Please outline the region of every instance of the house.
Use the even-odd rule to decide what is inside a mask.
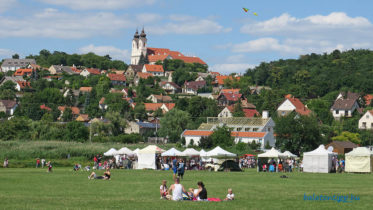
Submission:
[[[14,74],[14,76],[22,76],[20,77],[27,76],[31,76],[33,71],[32,69],[27,69],[19,68],[21,69],[17,69]]]
[[[224,87],[225,81],[230,80],[240,80],[240,77],[236,76],[228,76],[216,75],[215,78],[214,84],[218,86],[221,90]]]
[[[240,89],[221,89],[220,94],[224,93],[228,93],[239,94],[240,93]]]
[[[143,66],[144,65],[129,65],[125,73],[126,78],[133,79],[138,72],[142,72]]]
[[[358,101],[359,97],[361,96],[357,93],[348,92],[346,93],[341,92],[337,97],[333,104],[333,105],[330,109],[335,119],[339,119],[342,117],[351,117],[355,110],[357,110],[360,112]]]
[[[58,65],[52,65],[48,70],[52,76],[53,75],[65,73],[71,75],[77,74],[76,72],[72,70],[72,68],[68,66]]]
[[[99,109],[103,110],[107,110],[108,106],[105,102],[105,97],[102,97],[99,102]]]
[[[15,71],[18,69],[27,67],[30,64],[36,64],[36,63],[35,59],[4,59],[1,66],[1,70],[2,72]]]
[[[65,108],[70,108],[72,112],[73,118],[79,117],[78,116],[80,113],[80,109],[77,107],[72,107],[62,106],[58,106],[58,109],[61,113],[59,118],[60,120],[63,115],[63,112],[67,109]]]
[[[191,64],[195,63],[198,63],[202,65],[207,65],[203,60],[198,57],[194,57],[186,56],[181,53],[177,51],[173,51],[169,49],[163,48],[153,48],[149,47],[145,50],[147,50],[148,59],[151,65],[152,64],[153,64],[157,62],[157,61],[161,61],[162,62],[167,59],[181,60],[185,63],[189,63]]]
[[[67,90],[63,90],[63,95],[65,98],[72,94],[72,96],[77,97],[78,97],[80,92],[79,90],[65,89]]]
[[[0,86],[4,85],[7,81],[11,81],[12,82],[16,85],[16,89],[17,91],[21,91],[21,89],[18,83],[17,83],[18,81],[25,82],[26,82],[25,78],[24,80],[22,76],[6,76],[2,78],[0,82]]]
[[[373,110],[369,110],[360,118],[359,122],[358,127],[360,129],[373,130]]]
[[[164,81],[160,83],[162,84],[160,85],[163,90],[168,94],[175,94],[180,92],[181,90],[181,89],[176,83],[168,81]]]
[[[83,122],[89,122],[90,121],[89,116],[88,114],[79,114],[79,115],[76,119],[76,121]]]
[[[30,64],[25,67],[33,70],[36,71],[41,69],[41,66],[36,64]]]
[[[285,100],[281,103],[277,110],[277,114],[280,116],[285,116],[289,114],[294,111],[299,115],[310,115],[311,111],[297,98],[294,97],[290,94],[289,94],[285,96]]]
[[[157,54],[155,55],[150,55],[148,56],[149,64],[153,65],[154,64],[158,61],[161,61],[162,62],[167,59],[172,59],[172,57],[168,54]]]
[[[41,110],[52,111],[52,109],[44,104],[43,104],[39,106],[41,107],[40,108]]]
[[[18,91],[23,91],[32,89],[31,84],[31,82],[21,81],[17,81],[16,88]]]
[[[0,100],[0,112],[3,112],[8,115],[12,116],[14,113],[18,105],[16,101],[12,100]]]
[[[152,134],[157,131],[160,127],[160,125],[159,123],[141,122],[136,122],[130,121],[132,122],[128,122],[124,132],[127,134],[131,134],[134,133],[138,134],[143,135],[147,133],[152,133]]]
[[[233,93],[221,93],[218,97],[217,99],[219,107],[220,106],[229,106],[236,103],[240,100],[242,100],[244,99],[243,95],[238,93],[239,94]]]
[[[142,70],[143,73],[151,73],[155,76],[164,76],[164,70],[162,65],[153,65],[145,64]]]
[[[92,91],[92,87],[82,87],[78,90],[82,93],[90,93]]]
[[[231,132],[231,137],[233,137],[235,143],[250,143],[255,142],[261,144],[260,148],[263,149],[267,143],[270,145],[274,145],[274,138],[272,138],[269,132],[233,132],[235,131]],[[208,130],[185,130],[180,136],[185,138],[185,146],[186,146],[190,145],[193,141],[193,144],[198,146],[202,138],[206,138],[213,134],[214,131]]]
[[[370,106],[372,102],[373,98],[373,94],[368,94],[364,96],[365,105],[368,106]]]
[[[169,96],[165,96],[161,95],[163,94],[159,95],[152,94],[146,99],[153,102],[151,103],[168,103],[172,102],[172,98]]]
[[[135,77],[134,82],[135,86],[137,86],[141,78],[142,79],[146,79],[150,77],[154,77],[155,76],[151,73],[148,73],[138,72]]]
[[[109,72],[108,76],[110,80],[112,85],[120,85],[125,86],[126,84],[126,78],[124,74],[110,74]]]
[[[220,118],[228,118],[233,117],[234,109],[234,105],[231,105],[226,107],[218,114],[219,119]],[[258,111],[254,108],[255,109],[242,109],[245,115],[245,117],[251,118],[252,117],[259,117],[260,115]]]
[[[335,152],[339,154],[343,154],[347,153],[351,151],[355,148],[359,146],[349,141],[332,141],[331,143],[325,146],[326,149],[330,147],[328,146],[332,146],[333,148],[333,152]]]
[[[184,94],[188,94],[197,95],[198,93],[198,89],[202,88],[206,86],[206,81],[202,80],[204,81],[195,81],[185,82],[183,86],[182,91]]]
[[[88,77],[90,75],[100,75],[101,73],[99,69],[90,68],[87,68],[83,69],[80,73],[81,76]]]
[[[157,111],[155,110],[161,109],[163,113],[166,113],[173,109],[175,107],[175,103],[144,103],[145,109],[149,116],[153,115],[150,113]]]

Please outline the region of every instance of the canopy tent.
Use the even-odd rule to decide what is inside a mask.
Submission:
[[[200,156],[200,152],[192,148],[187,148],[189,149],[186,149],[177,156],[190,156],[188,157],[195,156]]]
[[[200,158],[201,158],[203,162],[210,162],[211,160],[211,158],[207,156],[207,152],[206,151],[202,149],[200,152]]]
[[[104,156],[114,156],[115,154],[113,153],[117,152],[117,150],[113,148],[109,149],[106,153],[105,151]]]
[[[284,151],[286,152],[282,153],[282,156],[285,157],[291,158],[295,158],[298,156],[293,154],[289,151]]]
[[[237,162],[236,162],[232,160],[227,160],[223,162],[219,168],[218,171],[242,171]]]
[[[171,157],[175,156],[177,156],[182,153],[178,150],[174,148],[172,148],[162,153],[161,156],[173,156]]]
[[[134,155],[134,152],[126,147],[124,147],[119,150],[115,152],[114,151],[114,155]]]
[[[235,157],[238,155],[229,152],[223,149],[218,146],[216,147],[212,150],[208,152],[205,154],[207,158],[208,157],[222,158],[227,157]]]
[[[165,151],[164,150],[154,145],[149,145],[143,149],[139,150],[137,156],[138,154],[138,162],[137,169],[156,169],[156,163],[155,158],[157,157],[154,155],[159,154],[160,154]]]
[[[273,149],[267,151],[264,153],[258,155],[259,158],[278,158],[282,156],[282,153],[274,148],[271,148]]]
[[[305,152],[303,156],[303,171],[306,172],[324,173],[328,173],[331,171],[332,167],[332,158],[337,155],[336,153],[326,150],[324,145],[320,145],[317,149],[314,150],[309,152]]]
[[[348,172],[364,172],[369,173],[373,171],[373,154],[368,148],[362,147],[356,147],[358,148],[354,148],[351,152],[345,154],[346,163],[345,167],[345,171]]]

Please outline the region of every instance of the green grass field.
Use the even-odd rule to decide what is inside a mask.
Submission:
[[[187,188],[196,186],[197,181],[203,181],[207,187],[209,197],[215,197],[224,198],[229,187],[233,188],[237,200],[230,202],[193,202],[187,201],[179,202],[160,200],[159,189],[162,179],[168,180],[168,187],[172,182],[172,175],[170,171],[137,170],[112,170],[112,180],[108,181],[100,180],[87,180],[88,172],[74,172],[69,168],[56,168],[53,173],[46,173],[46,169],[34,169],[26,168],[22,169],[12,168],[5,169],[0,168],[0,209],[7,209],[190,209],[194,208],[203,209],[335,209],[339,208],[354,209],[370,209],[372,205],[373,187],[373,176],[369,174],[325,174],[287,173],[288,179],[280,178],[281,173],[258,173],[254,170],[248,170],[244,172],[230,172],[187,171],[182,184]],[[304,201],[304,193],[308,195],[331,195],[359,196],[360,200],[347,203],[332,201]],[[102,174],[103,170],[97,173]]]

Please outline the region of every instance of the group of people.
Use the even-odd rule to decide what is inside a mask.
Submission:
[[[44,168],[46,161],[47,160],[43,159],[37,158],[36,161],[36,168],[40,168],[38,167]]]
[[[191,158],[189,160],[185,159],[183,160],[184,166],[184,170],[199,170],[203,169],[203,163],[201,159]],[[156,159],[156,161],[157,169],[162,170],[169,170],[173,163],[173,160],[176,158],[168,157],[164,157],[158,156]]]
[[[240,158],[239,163],[239,165],[241,169],[244,168],[255,168],[256,166],[256,161],[254,157],[250,156],[248,156]]]
[[[277,159],[277,161],[272,158],[273,159],[269,159],[267,163],[263,163],[262,166],[262,171],[265,172],[292,172],[297,168],[299,164],[292,158],[284,159]]]
[[[345,160],[342,158],[338,159],[337,157],[333,157],[332,162],[332,172],[338,173],[336,172],[340,173],[344,172],[345,168]]]
[[[167,187],[167,181],[165,180],[162,181],[162,185],[160,187],[160,198],[163,199],[178,201],[186,200],[193,201],[221,201],[221,200],[217,198],[213,198],[209,199],[208,197],[207,190],[205,187],[204,183],[200,180],[197,184],[197,188],[196,189],[192,188],[189,188],[187,192],[184,187],[180,182],[180,178],[178,177],[174,179],[175,183],[170,186],[170,188]],[[228,189],[228,193],[225,199],[223,200],[234,200],[234,196],[233,191],[232,189]]]

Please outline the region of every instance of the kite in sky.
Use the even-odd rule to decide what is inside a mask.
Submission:
[[[244,8],[242,9],[247,13],[249,10],[250,9]],[[253,12],[253,15],[257,16],[259,15],[255,12]]]

